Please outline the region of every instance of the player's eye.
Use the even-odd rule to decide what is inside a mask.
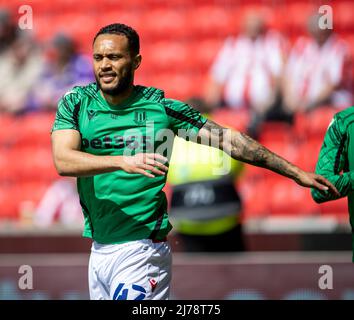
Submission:
[[[99,61],[102,60],[102,55],[99,55],[95,54],[94,56],[93,54],[93,58],[95,61]]]
[[[121,56],[119,55],[111,54],[113,55],[109,55],[108,58],[111,60],[117,60],[121,58]]]

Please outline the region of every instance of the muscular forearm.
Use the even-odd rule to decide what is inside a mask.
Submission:
[[[230,141],[225,143],[225,151],[229,153],[233,158],[253,165],[261,167],[266,168],[284,176],[297,180],[301,169],[290,163],[288,161],[272,152],[262,145],[247,135],[243,133],[237,132],[232,132]]]
[[[60,175],[65,176],[73,176],[77,177],[84,176],[88,176],[115,171],[120,169],[121,157],[119,156],[98,156],[86,153],[81,151],[71,150],[66,150],[68,151],[58,153],[54,158],[54,162],[57,170]]]
[[[292,179],[300,185],[306,187],[313,187],[319,190],[330,190],[330,192],[338,198],[339,194],[335,187],[325,178],[317,174],[306,172],[276,154],[272,152],[262,145],[245,134],[240,132],[226,129],[208,119],[199,132],[196,142],[203,144],[208,144],[211,138],[211,146],[219,148],[229,154],[232,158],[257,166],[271,170],[279,174]],[[216,140],[217,145],[214,144]]]
[[[244,133],[220,127],[220,126],[212,121],[208,120],[202,129],[200,135],[202,137],[206,137],[211,140],[215,147],[221,149],[233,158],[256,166],[266,168],[284,176],[291,178],[297,181],[300,175],[303,171],[283,158],[277,155]],[[215,146],[215,141],[219,144]]]

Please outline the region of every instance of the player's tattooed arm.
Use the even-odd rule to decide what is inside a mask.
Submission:
[[[270,169],[278,173],[291,178],[297,175],[299,169],[291,164],[286,160],[278,156],[256,141],[244,133],[224,128],[209,119],[201,130],[201,135],[206,134],[214,146],[216,141],[219,148],[229,154],[233,158],[253,165]]]
[[[327,180],[321,176],[313,173],[305,172],[285,159],[271,151],[261,144],[250,137],[246,134],[235,130],[227,129],[210,120],[208,120],[199,132],[197,142],[205,144],[210,142],[212,146],[217,147],[225,152],[235,159],[253,165],[265,168],[292,179],[302,186],[307,187],[313,187],[322,190],[330,190],[333,194],[338,195],[338,193],[334,186]]]

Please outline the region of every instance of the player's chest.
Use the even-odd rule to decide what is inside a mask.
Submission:
[[[155,150],[156,136],[158,132],[166,128],[168,124],[166,116],[158,110],[147,107],[141,107],[118,110],[97,109],[88,107],[81,114],[79,120],[79,126],[81,134],[82,150],[94,154],[102,155],[107,154],[122,154],[142,152],[149,152]]]

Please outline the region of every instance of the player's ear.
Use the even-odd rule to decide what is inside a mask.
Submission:
[[[134,69],[138,69],[139,65],[140,66],[142,59],[142,58],[141,54],[137,54],[134,59]]]

